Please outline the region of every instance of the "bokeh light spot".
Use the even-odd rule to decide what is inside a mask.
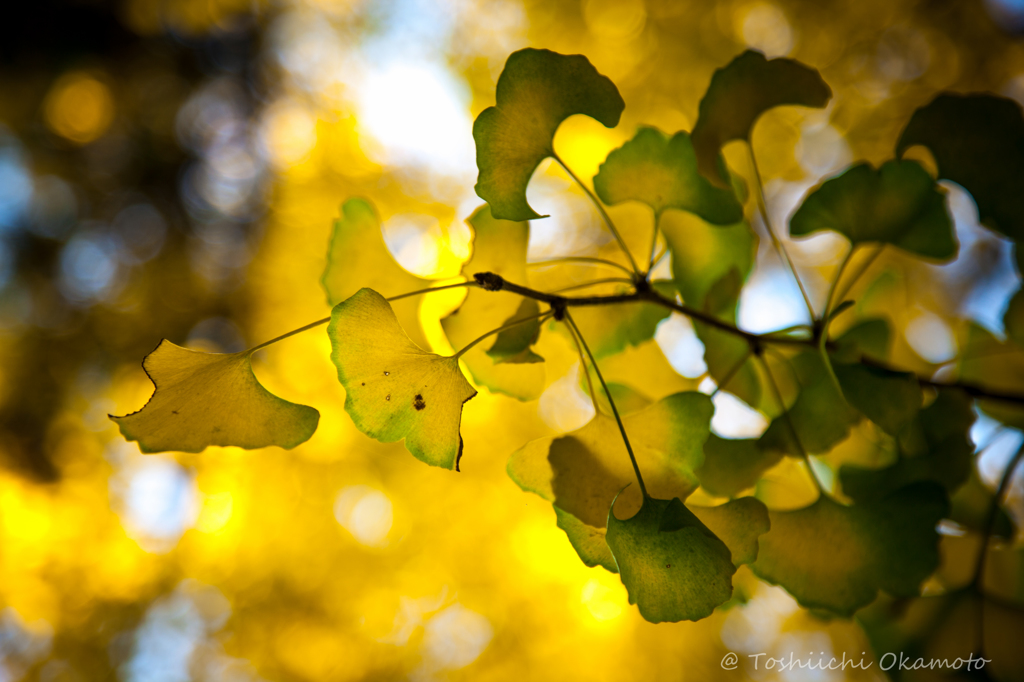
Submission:
[[[928,362],[939,364],[951,360],[957,354],[957,344],[952,331],[946,322],[939,316],[929,312],[922,312],[908,322],[904,333],[908,343],[916,353]]]
[[[431,618],[424,627],[423,648],[426,659],[438,667],[446,669],[456,669],[464,667],[476,660],[493,638],[493,630],[489,622],[485,617],[458,604],[454,604]]]
[[[793,47],[793,31],[783,11],[773,4],[761,2],[746,7],[739,11],[737,15],[740,36],[747,45],[764,53],[766,57],[773,58],[787,55]]]
[[[622,595],[596,579],[591,579],[583,587],[581,591],[581,601],[594,619],[600,622],[612,620],[620,616],[624,611]]]
[[[639,36],[645,27],[647,14],[643,0],[583,0],[583,16],[589,30],[598,38],[616,42],[626,42]]]
[[[85,73],[73,72],[62,77],[53,86],[47,96],[44,106],[44,115],[47,124],[53,132],[76,144],[85,144],[93,141],[105,133],[112,123],[114,116],[114,102],[109,88],[99,80]]]
[[[348,486],[341,490],[336,499],[334,510],[336,520],[361,544],[371,547],[380,547],[387,544],[387,537],[393,525],[393,510],[391,500],[381,491],[362,485]]]

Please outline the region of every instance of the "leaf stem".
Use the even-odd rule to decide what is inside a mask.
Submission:
[[[721,390],[725,388],[751,356],[752,351],[748,350],[733,367],[731,367],[724,377],[721,383],[716,385],[716,387],[709,397],[714,398]]]
[[[665,297],[652,288],[640,289],[631,293],[584,297],[568,297],[538,291],[512,283],[493,273],[483,272],[474,274],[474,279],[486,291],[507,291],[551,305],[557,318],[560,310],[580,306],[596,306],[635,302],[648,302],[674,310],[702,323],[746,340],[754,353],[770,345],[795,346],[816,349],[819,343],[817,339],[772,336],[777,332],[757,334],[746,331],[712,316]],[[1000,391],[967,382],[939,382],[926,377],[916,376],[918,383],[923,387],[957,389],[963,391],[973,398],[992,399],[1024,406],[1024,394]],[[860,356],[860,364],[899,373],[907,373],[907,370],[896,368],[867,356]]]
[[[842,301],[853,286],[881,254],[885,247],[885,243],[879,243],[871,254],[863,262],[859,268],[843,289],[841,293],[837,295],[837,300]]]
[[[539,319],[542,322],[554,315],[553,311],[549,310],[531,316],[519,319],[492,330],[482,335],[468,344],[458,351],[451,357],[457,360],[468,351],[485,339],[493,335],[528,322]]]
[[[615,225],[603,205],[596,196],[567,165],[560,156],[553,152],[552,157],[581,188],[590,199],[597,209],[602,218],[617,241],[620,247],[628,258],[633,269],[633,273],[638,276],[641,274],[636,262]]]
[[[763,183],[752,145],[748,143],[749,154],[757,186],[757,201],[760,214],[773,246],[780,259],[785,263],[792,274],[802,295],[809,314],[812,320],[814,319],[814,310],[804,285],[789,255],[774,229],[767,209]]]
[[[626,267],[618,263],[605,259],[594,257],[560,257],[552,259],[527,263],[527,267],[540,267],[553,264],[565,262],[574,262],[598,265],[603,265],[619,269],[632,276],[634,273]]]
[[[245,351],[244,354],[250,355],[257,351],[283,340],[300,333],[324,324],[330,322],[331,317],[329,316],[291,331],[255,346]],[[437,287],[427,288],[397,295],[386,299],[389,302],[417,295],[455,288],[462,287],[479,287],[481,285],[475,281],[468,281]]]
[[[823,327],[822,332],[822,336],[827,338],[827,328],[830,321],[831,306],[835,292],[845,270],[851,260],[856,249],[856,245],[851,243],[851,247],[840,264],[835,278],[831,284],[827,294],[824,307],[821,318]]]
[[[659,232],[660,232],[660,221],[662,213],[660,210],[654,213],[654,225],[651,248],[650,259],[646,272],[648,275],[654,267],[656,262],[656,258]]]
[[[634,280],[620,277],[613,278],[606,278],[573,285],[552,291],[547,293],[555,294],[587,287],[610,283],[619,283],[634,284]]]
[[[980,588],[983,577],[988,544],[994,532],[999,506],[1008,489],[1013,477],[1013,473],[1024,457],[1024,445],[1022,445],[1011,459],[1003,473],[998,487],[993,497],[985,522],[985,532],[978,557],[976,561],[972,582],[974,586]]]
[[[781,416],[787,425],[800,456],[804,459],[812,479],[820,494],[825,495],[827,494],[822,485],[815,472],[807,452],[800,441],[799,437],[789,411],[784,402],[780,391],[769,366],[766,360],[762,357],[758,356],[765,371],[769,384],[782,412]]]
[[[565,310],[565,319],[578,337],[595,371],[607,397],[633,467],[644,499],[650,498],[645,485],[640,470],[622,421],[610,392],[597,363],[584,338],[577,327],[568,310]]]
[[[576,329],[574,325],[569,325],[570,334],[577,349],[580,360],[582,370],[583,370],[595,413],[600,410],[597,399],[593,383],[590,376],[589,370],[579,338]]]

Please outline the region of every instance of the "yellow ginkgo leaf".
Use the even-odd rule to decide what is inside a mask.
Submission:
[[[406,447],[417,458],[431,465],[457,470],[462,448],[460,429],[462,404],[477,394],[459,369],[458,357],[446,357],[423,351],[406,334],[387,300],[374,290],[364,288],[333,308],[328,331],[332,346],[332,360],[337,368],[339,380],[346,389],[345,408],[360,431],[382,442],[394,442],[404,438]]]
[[[291,403],[272,394],[261,385],[252,371],[251,360],[252,350],[229,354],[209,353],[183,348],[164,339],[143,361],[143,367],[155,386],[155,392],[145,406],[137,412],[122,417],[110,416],[126,439],[137,441],[141,450],[148,453],[168,451],[199,452],[211,445],[232,446],[253,449],[274,445],[290,449],[308,440],[317,429],[319,412],[311,407]]]

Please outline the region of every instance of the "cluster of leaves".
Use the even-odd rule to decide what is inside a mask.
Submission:
[[[346,393],[345,408],[360,431],[383,442],[403,441],[412,455],[431,465],[457,470],[462,453],[460,414],[478,386],[525,401],[536,399],[548,384],[542,346],[550,337],[576,346],[597,414],[580,430],[527,443],[510,456],[507,472],[521,488],[552,502],[560,526],[584,563],[618,573],[642,615],[653,622],[703,619],[733,597],[732,576],[745,563],[763,580],[785,587],[804,607],[849,616],[879,597],[919,599],[922,584],[940,565],[938,522],[948,518],[990,540],[997,510],[1016,457],[995,496],[972,474],[974,450],[968,434],[977,408],[1011,426],[1024,427],[1024,375],[1006,369],[1024,367],[1024,300],[1018,292],[1007,314],[1007,342],[977,327],[958,362],[959,380],[944,383],[889,366],[893,331],[885,318],[868,316],[843,296],[884,247],[939,262],[954,258],[959,248],[940,178],[959,183],[975,197],[983,223],[1017,243],[1024,232],[1024,196],[1014,190],[1024,172],[1024,117],[1017,103],[989,95],[941,95],[914,114],[894,148],[894,158],[879,167],[859,163],[812,189],[788,224],[792,237],[832,231],[847,237],[850,249],[817,313],[805,293],[812,325],[758,335],[736,327],[739,294],[753,266],[758,239],[750,224],[757,209],[774,244],[789,262],[765,211],[759,172],[745,179],[725,165],[721,147],[734,139],[747,142],[760,115],[775,106],[825,107],[832,92],[814,68],[748,51],[714,74],[693,131],[668,134],[647,126],[609,155],[586,192],[607,224],[618,259],[568,254],[555,268],[527,269],[528,221],[541,218],[527,202],[526,189],[539,163],[550,157],[577,178],[554,150],[555,131],[567,117],[581,113],[614,128],[625,106],[615,86],[582,57],[529,48],[512,54],[497,84],[496,105],[482,112],[474,125],[479,175],[476,191],[487,203],[469,219],[475,241],[460,284],[440,286],[404,271],[388,253],[374,206],[362,199],[348,199],[335,226],[323,280],[332,315],[280,338],[327,322],[333,360]],[[191,352],[164,341],[143,363],[157,389],[143,410],[114,420],[143,451],[198,451],[210,445],[293,447],[313,435],[319,413],[270,395],[253,376],[249,357],[267,343],[231,356]],[[757,439],[727,439],[711,433],[713,402],[674,373],[651,340],[658,324],[675,310],[692,318],[712,380],[770,418],[768,429]],[[818,499],[802,508],[770,510],[750,493],[765,473],[787,456],[805,464],[818,488]],[[440,321],[455,354],[429,353],[420,318],[422,294],[456,286],[468,290],[460,308]],[[662,367],[657,387],[626,379],[607,383],[601,371],[625,353],[657,354]],[[811,459],[842,446],[868,453],[840,468],[834,485],[819,483]],[[569,297],[564,272],[615,267],[627,276],[586,282],[603,293]],[[623,232],[605,208],[631,202],[649,207],[653,221]],[[652,281],[660,245],[671,256],[673,279]],[[916,144],[930,149],[937,167],[931,170],[901,154]],[[699,488],[725,503],[706,507],[685,502]],[[976,599],[988,599],[979,569],[966,589]],[[845,272],[856,253],[865,264],[857,274]],[[640,261],[627,244],[651,246]],[[878,454],[887,452],[890,464],[878,469]],[[366,266],[348,267],[354,251]],[[841,315],[844,333],[829,330]]]

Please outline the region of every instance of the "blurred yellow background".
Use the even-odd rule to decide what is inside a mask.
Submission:
[[[253,345],[328,314],[320,283],[331,224],[343,199],[359,195],[375,202],[393,255],[412,273],[443,279],[456,276],[471,247],[464,221],[477,206],[472,119],[493,102],[495,82],[509,53],[526,45],[585,55],[622,91],[626,112],[614,131],[578,116],[559,129],[555,148],[584,179],[643,122],[670,131],[691,128],[710,73],[747,47],[799,59],[821,70],[836,96],[825,111],[779,108],[759,122],[753,139],[775,223],[781,226],[810,186],[856,160],[885,161],[910,113],[941,89],[994,91],[1024,102],[1024,8],[1015,0],[814,2],[799,0],[646,1],[348,0],[127,0],[117,4],[54,4],[55,35],[95,32],[63,46],[26,28],[0,52],[0,555],[0,680],[598,680],[884,679],[877,666],[867,671],[782,673],[752,669],[747,654],[787,652],[872,657],[865,637],[854,621],[820,619],[743,569],[736,576],[738,603],[702,622],[652,626],[641,619],[616,575],[582,565],[544,500],[521,492],[505,474],[506,457],[527,440],[580,426],[590,415],[565,343],[562,370],[538,402],[523,403],[482,390],[464,409],[462,474],[425,467],[402,448],[369,440],[350,424],[323,329],[296,336],[257,355],[256,373],[271,392],[321,410],[320,427],[311,440],[291,451],[211,448],[200,454],[141,455],[105,417],[141,408],[153,389],[138,363],[163,338],[205,350],[232,351]],[[1001,326],[1000,306],[1019,283],[1006,242],[979,228],[970,196],[953,187],[951,200],[963,253],[953,265],[893,263],[893,286],[929,292],[922,300],[886,295],[904,367],[931,371],[954,355],[967,319]],[[544,163],[530,186],[530,203],[553,217],[533,224],[529,256],[536,260],[595,249],[603,237],[591,208],[558,168]],[[740,324],[758,332],[804,321],[799,293],[762,242],[761,260],[741,307]],[[658,329],[657,343],[673,365],[696,385],[704,371],[693,327],[673,316]],[[843,253],[838,237],[786,243],[820,299]],[[734,437],[764,429],[764,417],[722,394],[715,429]],[[449,352],[437,318],[459,303],[460,293],[430,299],[422,317],[435,350]],[[990,485],[1022,436],[1004,429],[980,473]],[[801,498],[801,473],[783,469],[774,474],[780,489],[758,492],[782,505]],[[725,672],[719,663],[730,650],[741,656],[740,669]],[[996,428],[981,419],[976,442]]]

